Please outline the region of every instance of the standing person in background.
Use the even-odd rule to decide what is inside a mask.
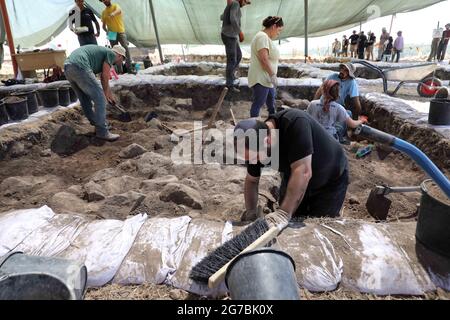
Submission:
[[[385,46],[385,50],[382,57],[381,61],[385,62],[389,62],[392,61],[393,45],[394,40],[392,39],[394,38],[390,37],[388,39],[387,45]]]
[[[337,38],[336,38],[332,46],[332,50],[333,54],[334,57],[338,57],[340,53],[341,49],[341,44],[338,40]]]
[[[374,33],[373,32],[369,32],[368,35],[368,40],[366,43],[366,60],[373,60],[374,56],[373,57],[374,46],[376,42],[376,37]]]
[[[77,8],[71,11],[69,15],[69,29],[77,35],[80,46],[91,44],[97,45],[97,41],[96,37],[100,37],[100,26],[92,10],[86,7],[83,0],[75,0]],[[96,27],[96,34],[94,31],[93,22]],[[88,30],[79,30],[80,27]],[[76,16],[79,13],[79,21]],[[78,23],[80,25],[74,25]]]
[[[348,40],[346,35],[343,36],[342,47],[342,56],[344,57],[348,57],[349,41],[350,40]]]
[[[350,43],[350,52],[351,58],[357,58],[357,51],[358,45],[359,35],[358,35],[356,30],[354,30],[352,36],[349,37]]]
[[[364,60],[364,55],[366,46],[367,38],[363,31],[361,31],[358,42],[358,59]]]
[[[244,35],[241,29],[241,8],[251,3],[251,1],[245,0],[228,0],[227,5],[221,18],[223,22],[221,34],[221,37],[225,47],[227,57],[226,78],[226,85],[230,91],[239,92],[239,91],[234,85],[235,77],[235,73],[238,68],[242,58],[242,54],[239,43],[244,41]]]
[[[112,4],[110,0],[98,0],[106,6],[106,9],[102,12],[102,16],[103,28],[106,33],[110,32],[116,35],[116,40],[110,40],[111,46],[113,47],[119,44],[126,50],[126,66],[128,73],[136,73],[132,68],[132,64],[131,57],[129,49],[129,44],[127,39],[125,27],[123,19],[123,12],[121,8],[118,4]],[[123,67],[118,65],[119,73],[123,73]]]
[[[404,48],[404,39],[402,35],[402,31],[400,31],[397,33],[397,37],[394,43],[393,50],[394,53],[392,58],[392,62],[395,60],[396,63],[398,63],[400,59],[400,56]]]
[[[266,103],[270,115],[275,114],[275,108],[276,88],[278,85],[277,74],[280,54],[276,44],[272,41],[278,38],[284,27],[284,23],[282,17],[270,16],[263,21],[264,30],[257,33],[251,44],[251,60],[249,70],[248,79],[249,87],[253,89],[253,102],[251,110],[251,118],[259,117],[261,107]]]
[[[433,30],[433,34],[432,36],[433,38],[431,46],[431,51],[429,56],[427,60],[429,62],[434,61],[437,59],[437,55],[441,38],[444,30],[442,29],[444,28],[438,28]]]
[[[383,57],[386,46],[390,36],[390,34],[388,33],[386,28],[382,28],[382,33],[380,37],[380,41],[378,44],[378,56],[377,61],[381,61]]]
[[[439,62],[442,62],[445,58],[446,52],[450,37],[450,23],[445,26],[446,30],[444,31],[443,32],[442,37],[440,42],[438,51],[437,56]]]

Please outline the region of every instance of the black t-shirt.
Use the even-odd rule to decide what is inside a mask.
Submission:
[[[353,34],[353,35],[349,37],[350,41],[351,44],[354,45],[358,43],[359,35],[355,34]]]
[[[292,163],[312,155],[312,178],[309,184],[309,188],[313,192],[340,178],[345,170],[349,167],[344,151],[339,143],[314,119],[310,115],[303,111],[294,109],[290,109],[271,116],[268,118],[275,120],[276,126],[279,131],[279,171],[287,177],[290,176]],[[260,177],[263,166],[261,163],[246,166],[248,174],[254,177]]]
[[[87,8],[85,8],[81,11],[81,15],[80,20],[81,27],[88,27],[89,29],[88,33],[92,33],[93,34],[95,33],[93,25],[93,21],[97,21],[96,20],[95,16],[91,9]],[[76,23],[75,22],[75,18],[74,16],[75,14],[75,10],[72,10],[69,15],[69,17],[73,17],[72,24]]]
[[[367,40],[367,36],[363,35],[362,34],[359,38],[358,47],[360,48],[364,48],[366,44]]]

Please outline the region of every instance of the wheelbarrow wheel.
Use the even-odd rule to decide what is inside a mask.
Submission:
[[[434,97],[437,92],[442,86],[443,85],[441,80],[436,78],[430,77],[422,80],[419,84],[417,88],[417,92],[421,97],[430,98]]]

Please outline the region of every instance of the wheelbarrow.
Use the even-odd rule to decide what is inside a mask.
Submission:
[[[434,97],[437,92],[443,87],[442,81],[434,76],[439,64],[431,63],[427,63],[404,67],[397,67],[384,70],[364,60],[355,60],[351,63],[364,65],[365,66],[379,74],[383,80],[383,87],[384,93],[394,97],[402,86],[407,83],[418,83],[417,92],[421,97],[430,98]],[[389,92],[388,87],[388,81],[395,81],[399,83],[393,92]],[[428,75],[432,74],[432,76]]]

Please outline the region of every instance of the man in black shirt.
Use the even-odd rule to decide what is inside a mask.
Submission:
[[[237,146],[245,138],[245,152],[243,156],[247,164],[247,174],[245,182],[245,203],[247,212],[257,209],[259,181],[264,162],[268,159],[266,150],[257,143],[249,143],[248,133],[256,132],[259,142],[264,138],[272,160],[272,168],[274,159],[278,159],[277,170],[281,173],[282,179],[280,190],[280,209],[268,216],[269,221],[282,222],[284,227],[293,215],[315,217],[338,217],[345,198],[349,181],[348,172],[348,162],[343,150],[338,142],[315,120],[304,111],[290,109],[270,116],[268,120],[264,122],[253,119],[241,121],[235,128],[235,142]]]
[[[358,42],[358,58],[362,60],[364,59],[364,55],[366,47],[366,43],[368,39],[366,35],[365,35],[363,31],[361,31]]]
[[[351,58],[357,58],[357,49],[358,45],[359,35],[358,35],[356,30],[354,30],[352,35],[349,37],[350,43],[350,48]]]
[[[100,33],[100,26],[94,14],[91,9],[87,8],[84,4],[84,0],[74,0],[78,8],[71,11],[69,15],[69,28],[77,34],[80,46],[92,44],[97,45],[96,37],[99,37]],[[80,17],[79,21],[80,25],[76,25],[73,29],[74,24],[76,24],[76,20],[77,9],[79,9],[80,13]],[[96,26],[97,33],[94,32],[93,22]]]

